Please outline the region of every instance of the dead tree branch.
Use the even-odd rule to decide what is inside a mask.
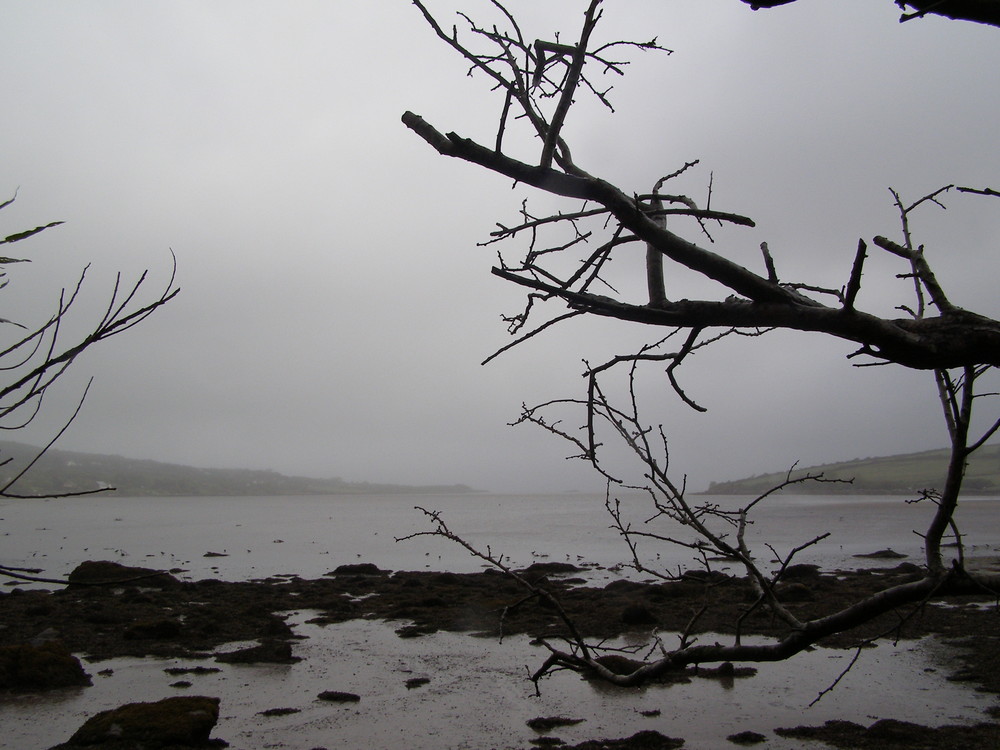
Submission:
[[[596,86],[590,71],[623,73],[625,62],[608,59],[608,50],[664,50],[655,42],[595,42],[603,10],[601,0],[588,0],[574,44],[530,37],[499,0],[491,2],[507,24],[487,26],[460,14],[477,49],[454,29],[447,34],[419,0],[413,0],[435,33],[504,96],[493,149],[454,132],[442,132],[411,111],[403,114],[401,122],[442,156],[454,158],[550,195],[584,202],[579,209],[535,217],[523,203],[518,221],[499,224],[485,244],[523,241],[517,264],[501,260],[491,273],[526,290],[524,309],[506,319],[517,344],[584,314],[668,329],[648,344],[585,369],[586,395],[523,407],[518,423],[532,423],[567,441],[607,482],[606,506],[614,527],[629,548],[635,568],[667,581],[677,576],[642,560],[638,543],[680,545],[709,569],[709,554],[735,561],[757,596],[749,610],[765,607],[786,630],[773,644],[746,645],[737,636],[733,645],[700,645],[688,642],[627,674],[616,674],[600,661],[560,609],[569,648],[549,646],[549,655],[532,679],[556,669],[575,669],[619,685],[635,685],[685,665],[723,661],[770,661],[784,659],[833,634],[845,632],[897,608],[939,595],[977,593],[998,582],[966,572],[961,546],[956,560],[946,561],[941,542],[950,529],[958,538],[956,516],[968,456],[1000,430],[1000,417],[974,435],[973,406],[997,395],[982,384],[1000,365],[1000,321],[961,308],[946,293],[923,246],[914,240],[913,221],[918,211],[942,204],[948,191],[987,197],[1000,195],[995,189],[942,187],[908,204],[892,190],[903,234],[897,241],[878,235],[870,243],[905,265],[898,277],[913,284],[898,319],[862,309],[869,244],[860,238],[840,290],[807,281],[781,280],[767,242],[760,243],[763,270],[736,262],[738,245],[712,250],[684,236],[690,230],[713,240],[706,227],[713,222],[753,228],[751,218],[711,207],[712,179],[705,207],[664,185],[696,166],[692,161],[658,181],[649,194],[620,187],[585,170],[571,154],[564,135],[573,100],[587,90],[610,108],[608,92]],[[892,586],[823,616],[803,620],[777,594],[791,562],[827,536],[821,528],[783,555],[766,545],[778,562],[777,570],[767,571],[746,538],[752,512],[776,491],[803,481],[826,481],[820,476],[787,477],[778,487],[734,509],[690,498],[684,477],[675,481],[664,427],[646,419],[639,370],[660,366],[673,393],[690,408],[704,409],[681,383],[680,369],[704,348],[732,335],[758,336],[774,328],[816,333],[853,343],[858,365],[894,365],[933,372],[952,443],[946,483],[936,498],[935,514],[925,535],[925,570],[919,579]],[[611,488],[641,492],[653,514],[640,528],[627,521]],[[672,292],[673,271],[691,272],[715,284],[716,292],[693,300]],[[613,258],[634,256],[644,251],[641,278],[618,290],[608,271]],[[903,3],[923,13],[964,13],[973,21],[971,6],[1000,6],[1000,0],[979,2]],[[444,525],[438,514],[425,511],[436,527],[429,534],[446,537],[517,578],[492,553],[481,554]],[[515,123],[527,123],[534,140],[521,153],[504,149],[504,133]],[[610,443],[622,448],[638,471],[621,473],[608,457]],[[571,427],[552,415],[565,409],[577,415]],[[795,0],[750,3],[755,7],[770,7]]]

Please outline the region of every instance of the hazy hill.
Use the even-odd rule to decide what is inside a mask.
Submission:
[[[878,458],[855,459],[851,461],[796,469],[793,478],[808,473],[821,473],[828,479],[854,479],[853,484],[837,484],[806,482],[796,486],[793,492],[803,494],[908,494],[927,488],[942,488],[948,461],[948,450],[931,451]],[[982,447],[974,455],[969,463],[963,487],[966,493],[985,495],[1000,494],[1000,444]],[[759,494],[783,481],[787,472],[778,472],[734,481],[711,483],[706,494]]]
[[[351,483],[338,478],[320,479],[288,476],[269,470],[205,469],[153,461],[51,449],[10,489],[11,493],[22,495],[52,494],[90,490],[109,486],[117,489],[117,494],[127,496],[255,496],[376,493],[380,494],[411,493],[461,493],[474,491],[465,485],[429,486],[408,486],[368,483]],[[39,448],[10,441],[0,441],[0,460],[12,459],[0,468],[0,480],[4,485],[37,455]]]

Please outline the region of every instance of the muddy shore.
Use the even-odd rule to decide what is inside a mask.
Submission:
[[[369,565],[344,566],[319,579],[306,580],[288,576],[248,582],[181,581],[172,576],[144,577],[111,585],[90,585],[102,581],[123,581],[142,573],[110,565],[83,567],[74,575],[79,584],[44,592],[12,588],[0,596],[0,647],[29,642],[43,632],[54,633],[71,652],[87,655],[88,671],[98,671],[100,660],[128,655],[212,659],[211,652],[222,644],[250,640],[259,645],[229,655],[227,659],[255,663],[295,660],[296,638],[284,615],[291,610],[315,610],[314,623],[331,624],[360,619],[394,622],[399,638],[427,637],[438,631],[467,633],[471,636],[496,638],[502,635],[559,636],[563,628],[553,611],[526,600],[518,583],[499,573],[386,572]],[[694,630],[727,634],[752,595],[744,582],[723,576],[650,584],[619,580],[599,588],[586,585],[579,572],[568,567],[540,564],[525,571],[531,577],[547,576],[546,586],[558,596],[584,636],[607,639],[632,631],[679,631],[687,625],[694,612],[707,605]],[[932,635],[959,646],[961,666],[952,677],[981,692],[1000,693],[1000,615],[985,596],[978,601],[962,600],[932,602],[910,613],[898,635],[906,639]],[[816,739],[838,748],[1000,748],[1000,723],[932,729],[888,720],[867,728],[846,722],[782,730],[783,736]],[[904,564],[894,568],[825,576],[803,565],[783,591],[788,604],[802,619],[835,610],[861,595],[918,576],[915,566]],[[892,613],[847,636],[836,637],[821,645],[850,648],[861,639],[891,632],[900,619]],[[769,615],[761,610],[744,620],[744,632],[767,636],[778,632]],[[675,746],[653,732],[610,747],[645,748]]]

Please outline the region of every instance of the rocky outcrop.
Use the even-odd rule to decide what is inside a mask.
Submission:
[[[0,646],[0,690],[33,691],[78,686],[91,686],[91,678],[84,670],[80,662],[63,643],[57,640],[47,640],[32,644]]]
[[[300,658],[293,656],[291,644],[286,641],[278,640],[266,640],[259,645],[217,655],[215,660],[225,663],[240,663],[244,664],[265,663],[288,664],[298,662]]]
[[[213,697],[185,696],[167,698],[156,702],[128,704],[112,710],[101,712],[90,718],[75,732],[68,742],[56,746],[53,750],[74,750],[78,748],[102,748],[106,750],[124,750],[197,749],[226,746],[221,740],[211,740],[209,736],[219,718],[219,699]]]
[[[173,588],[179,586],[180,582],[172,575],[148,568],[127,566],[112,561],[86,561],[79,564],[68,576],[69,584],[94,585],[139,585],[154,588]]]

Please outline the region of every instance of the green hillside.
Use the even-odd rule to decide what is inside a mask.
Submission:
[[[808,473],[815,474],[822,473],[825,479],[854,479],[852,484],[838,484],[806,482],[794,487],[795,494],[911,494],[927,488],[941,488],[944,482],[948,459],[948,451],[943,449],[931,451],[878,458],[857,459],[845,462],[796,469],[791,476],[798,477]],[[989,495],[1000,494],[1000,445],[990,445],[978,450],[969,462],[964,483],[964,492],[968,494]],[[711,483],[705,494],[727,494],[756,495],[766,491],[784,480],[787,472],[778,472],[732,481]]]
[[[270,470],[206,469],[153,461],[51,449],[8,491],[17,495],[38,495],[67,493],[114,487],[120,496],[268,496],[349,494],[462,493],[475,491],[465,485],[415,486],[348,482],[339,478],[322,479],[288,476]],[[5,485],[38,454],[37,447],[9,441],[0,441],[0,461],[10,460],[0,468],[0,484]]]

